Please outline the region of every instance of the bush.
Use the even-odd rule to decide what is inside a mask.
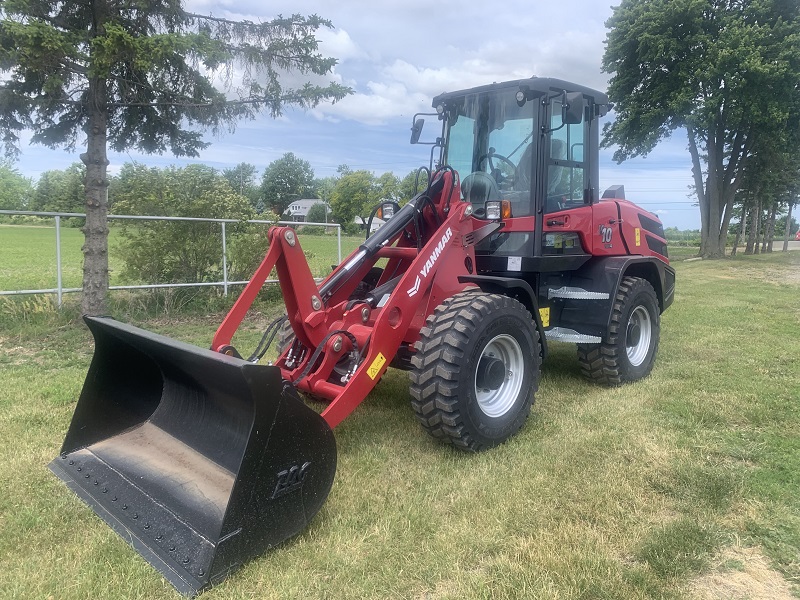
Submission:
[[[131,280],[147,283],[208,282],[222,280],[222,231],[220,223],[183,221],[126,221],[121,226],[120,252],[125,262],[122,275]],[[133,164],[124,166],[115,187],[116,195],[115,210],[120,214],[145,215],[162,215],[186,217],[249,219],[253,217],[253,210],[246,198],[234,192],[225,178],[213,169],[201,165],[161,170]],[[236,236],[247,232],[247,223],[227,223],[226,236],[232,243]]]
[[[317,236],[326,234],[326,228],[323,226],[317,226],[305,225],[300,228],[300,232],[304,235],[313,235]]]
[[[249,224],[246,230],[229,239],[227,246],[228,268],[228,281],[248,281],[262,261],[268,250],[267,225]]]

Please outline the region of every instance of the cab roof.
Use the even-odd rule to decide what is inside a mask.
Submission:
[[[452,98],[462,97],[467,95],[488,93],[508,89],[527,89],[537,95],[542,95],[549,92],[560,92],[565,90],[569,92],[580,92],[593,100],[595,104],[608,104],[608,96],[603,92],[574,83],[554,78],[533,77],[526,79],[522,79],[490,84],[462,90],[442,93],[433,98],[432,104],[434,108]]]

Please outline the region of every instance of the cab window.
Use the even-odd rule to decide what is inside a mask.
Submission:
[[[550,213],[584,205],[584,192],[586,179],[585,148],[586,127],[585,118],[578,124],[562,124],[562,109],[561,96],[551,101],[551,130],[548,137],[547,182],[545,212]]]

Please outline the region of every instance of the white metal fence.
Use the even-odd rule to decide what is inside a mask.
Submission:
[[[118,215],[108,214],[108,220],[141,220],[209,222],[219,223],[221,227],[221,254],[223,269],[223,280],[216,282],[153,284],[109,286],[109,290],[156,289],[165,288],[196,287],[223,287],[224,293],[227,297],[229,286],[248,284],[248,281],[228,281],[228,270],[226,224],[247,222],[246,223],[270,225],[297,225],[301,223],[290,221],[248,220],[184,217]],[[0,296],[11,295],[56,294],[58,306],[62,306],[63,294],[68,293],[81,292],[83,288],[64,288],[62,280],[61,242],[61,218],[85,218],[85,213],[18,211],[0,210],[0,215],[14,215],[44,217],[53,217],[55,225],[56,242],[55,246],[56,272],[56,288],[25,290],[0,290]],[[342,261],[341,225],[334,223],[305,223],[301,225],[335,227],[337,231],[337,248],[338,256],[337,263]],[[268,280],[267,283],[276,283],[278,280]]]

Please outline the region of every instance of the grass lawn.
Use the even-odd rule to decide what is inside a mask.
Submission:
[[[335,430],[340,460],[332,494],[307,531],[248,564],[203,599],[294,598],[789,598],[800,586],[800,251],[718,261],[678,262],[676,303],[663,315],[659,357],[650,378],[613,390],[582,382],[573,346],[553,343],[528,425],[508,443],[488,452],[469,456],[436,443],[416,424],[409,405],[407,373],[391,370],[369,398]],[[45,466],[59,451],[91,358],[92,344],[87,331],[64,314],[10,311],[0,299],[0,454],[6,459],[0,477],[0,594],[1,598],[180,598],[171,586],[49,472]],[[149,316],[119,312],[118,318],[207,347],[222,314]],[[254,348],[263,325],[281,308],[266,304],[255,313],[236,342],[245,351]]]
[[[0,225],[0,291],[43,289],[53,289],[57,287],[56,246],[55,227],[40,225]],[[84,239],[83,233],[78,228],[61,226],[62,278],[64,288],[80,288],[82,283],[82,254],[81,249]],[[305,236],[301,235],[301,242],[308,257],[312,272],[317,276],[323,276],[330,272],[331,265],[337,263],[337,235]],[[124,264],[118,248],[119,230],[112,227],[109,236],[109,264],[111,285],[129,285],[137,282],[123,280],[121,274]],[[341,247],[343,259],[364,240],[362,236],[342,236]]]

